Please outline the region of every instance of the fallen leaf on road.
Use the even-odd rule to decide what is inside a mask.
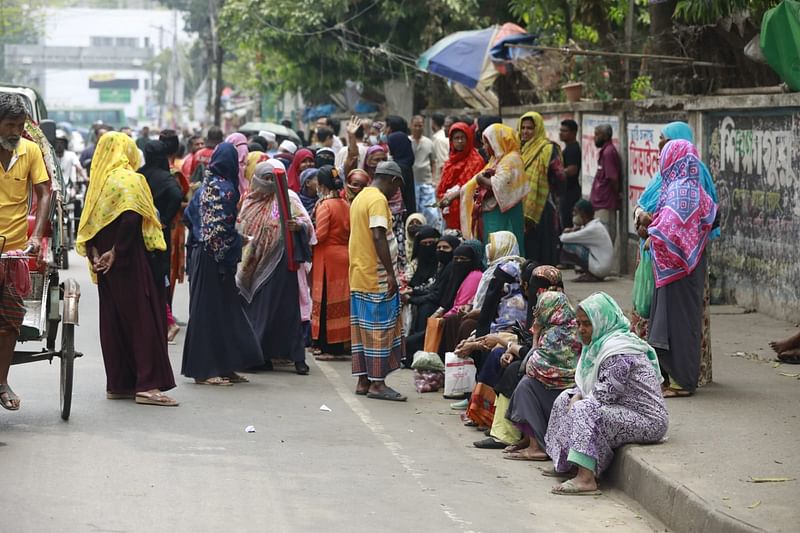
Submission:
[[[793,481],[797,478],[781,477],[751,477],[750,480],[751,483],[765,483],[786,482]]]
[[[779,375],[787,377],[797,378],[800,377],[800,373],[790,373],[780,372]]]
[[[759,506],[760,506],[762,502],[759,500],[748,506],[748,509],[754,509]]]

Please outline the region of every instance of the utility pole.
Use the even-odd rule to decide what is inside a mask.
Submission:
[[[177,104],[177,89],[179,73],[178,62],[178,50],[177,27],[177,11],[173,11],[173,36],[171,60],[171,74],[172,86],[171,103],[173,126],[174,129],[178,130],[180,122],[180,111]]]
[[[221,126],[221,101],[222,85],[223,81],[222,76],[223,50],[218,41],[217,26],[217,6],[215,0],[209,0],[209,18],[212,41],[212,47],[216,69],[216,81],[214,85],[214,124]],[[209,74],[209,88],[211,85],[211,77]]]

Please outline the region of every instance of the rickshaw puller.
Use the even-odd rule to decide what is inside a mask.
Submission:
[[[39,254],[49,212],[50,194],[49,180],[41,150],[37,144],[22,137],[28,113],[21,96],[11,93],[0,93],[0,234],[7,239],[2,252],[27,249],[33,255]],[[9,410],[18,410],[21,402],[8,385],[8,373],[25,313],[23,298],[16,291],[10,276],[4,276],[0,290],[0,405]],[[35,225],[32,235],[27,239],[28,221],[29,183],[36,195],[37,205]],[[0,264],[0,268],[5,268],[5,264]]]

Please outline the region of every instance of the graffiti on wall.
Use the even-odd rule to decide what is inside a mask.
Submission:
[[[602,115],[584,114],[580,126],[580,134],[582,153],[582,193],[584,197],[589,198],[591,191],[592,183],[598,167],[598,160],[599,150],[594,143],[594,132],[596,127],[603,124],[610,124],[613,131],[612,141],[615,147],[620,151],[619,128],[620,121],[618,117],[613,115]]]
[[[627,128],[628,159],[627,175],[628,179],[628,191],[627,198],[629,209],[629,213],[633,214],[635,207],[651,178],[658,172],[659,138],[663,124],[638,123],[628,123]],[[635,233],[635,225],[632,215],[628,221],[628,230],[631,234]]]
[[[785,305],[797,311],[800,294],[800,267],[797,244],[800,233],[800,115],[800,108],[777,111],[766,110],[757,114],[710,114],[705,117],[707,160],[719,193],[722,236],[713,246],[711,251],[714,292],[716,297],[744,305],[757,305],[761,298],[774,305]]]

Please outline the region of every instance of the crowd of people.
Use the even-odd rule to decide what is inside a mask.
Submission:
[[[189,278],[189,314],[180,373],[198,384],[225,387],[248,382],[245,372],[273,370],[276,364],[292,364],[297,374],[308,375],[307,352],[320,361],[351,360],[356,394],[377,400],[406,401],[406,396],[386,384],[388,375],[426,352],[472,359],[478,371],[474,390],[450,407],[463,410],[462,422],[485,433],[475,447],[502,450],[508,460],[554,461],[544,475],[566,479],[552,490],[559,494],[596,494],[598,477],[609,465],[615,448],[627,442],[659,442],[668,429],[664,398],[691,395],[702,380],[703,352],[708,339],[706,243],[717,236],[717,199],[710,173],[698,156],[688,124],[673,123],[663,129],[660,167],[634,215],[641,238],[642,276],[637,275],[639,297],[631,323],[618,303],[601,291],[577,303],[566,296],[561,270],[575,267],[578,282],[602,280],[611,273],[622,170],[609,125],[594,131],[601,161],[588,201],[580,196],[581,154],[574,120],[561,123],[561,145],[547,138],[541,114],[533,112],[522,115],[514,129],[495,117],[431,117],[432,138],[425,137],[425,118],[389,116],[382,122],[351,118],[340,140],[335,120],[320,118],[305,148],[265,132],[251,137],[211,127],[202,138],[164,130],[154,139],[104,129],[89,148],[89,182],[77,237],[77,252],[87,257],[100,296],[100,338],[107,374],[106,397],[162,406],[179,405],[166,391],[176,386],[167,348],[181,329],[171,311],[176,285]],[[0,399],[7,410],[20,407],[6,382],[7,368],[0,376]],[[0,163],[9,168],[3,126],[6,115],[0,105]]]

